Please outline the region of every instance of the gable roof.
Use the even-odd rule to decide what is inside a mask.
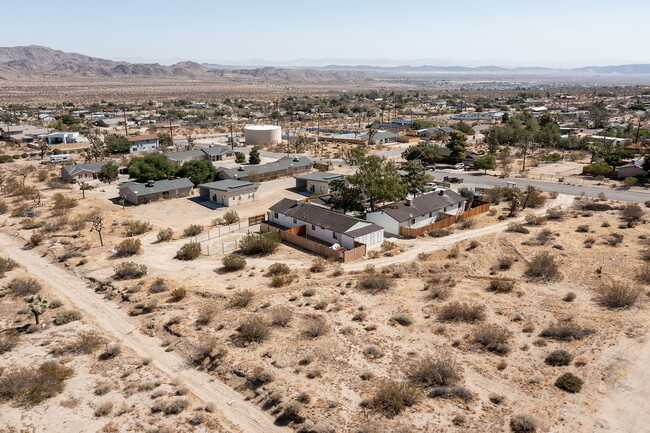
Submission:
[[[301,180],[324,181],[328,183],[334,180],[344,179],[348,176],[340,173],[324,172],[316,172],[295,176],[293,177]]]
[[[377,231],[383,230],[383,228],[375,224],[362,219],[335,212],[325,208],[300,201],[285,198],[271,207],[269,210],[303,222],[307,224],[312,224],[337,233],[342,233],[354,238]]]
[[[132,142],[130,143],[145,141],[154,140],[158,140],[158,136],[154,134],[145,134],[147,135],[131,136],[126,136],[127,141]]]
[[[69,175],[73,176],[78,173],[83,171],[87,171],[95,173],[99,173],[103,166],[110,163],[114,164],[119,167],[119,165],[114,161],[108,160],[110,161],[104,161],[92,163],[82,164],[75,164],[63,166],[63,168]]]
[[[230,168],[219,167],[216,171],[225,173],[232,178],[239,178],[246,177],[253,173],[260,174],[265,174],[288,169],[293,166],[298,167],[304,167],[312,164],[311,159],[303,156],[296,158],[285,156],[274,162],[258,165],[251,165],[243,167],[243,170]]]
[[[398,222],[403,222],[413,218],[421,217],[435,211],[439,211],[448,206],[455,205],[466,201],[461,195],[451,190],[440,191],[432,192],[418,196],[410,200],[410,205],[407,200],[397,203],[379,209],[375,212],[384,212]]]
[[[153,186],[147,187],[145,183],[133,182],[128,182],[120,186],[118,190],[129,189],[137,196],[144,196],[152,194],[167,192],[173,190],[195,186],[188,178],[178,178],[180,179],[164,180],[155,181]]]
[[[231,179],[216,181],[208,183],[200,184],[197,186],[201,188],[206,188],[219,190],[226,191],[232,191],[240,188],[244,188],[253,187],[257,188],[261,185],[258,183],[248,182]]]

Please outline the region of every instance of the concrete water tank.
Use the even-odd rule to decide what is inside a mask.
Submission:
[[[282,138],[281,127],[273,125],[247,125],[245,128],[245,140],[247,145],[268,145],[280,143]]]

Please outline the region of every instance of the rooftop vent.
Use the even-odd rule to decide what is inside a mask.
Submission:
[[[295,199],[295,203],[296,205],[300,205],[301,203],[301,199]]]
[[[444,194],[444,189],[443,191],[442,189],[438,191],[438,194],[441,196],[445,195]]]
[[[412,202],[412,201],[409,197],[405,202],[406,206],[411,206]]]
[[[148,180],[145,185],[147,187],[154,187],[154,180]]]
[[[295,162],[299,162],[300,160],[300,158],[298,157],[296,157],[292,160]]]
[[[238,171],[245,171],[245,168],[242,166],[241,165],[238,169]]]

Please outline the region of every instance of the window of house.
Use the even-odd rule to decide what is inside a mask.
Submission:
[[[333,232],[332,234],[334,239],[337,239],[337,233]]]
[[[316,226],[312,224],[311,228],[313,232],[314,231],[316,230]]]
[[[278,213],[276,212],[274,212],[274,218],[278,218]]]
[[[297,222],[297,221],[294,217],[293,219],[293,223],[296,224]]]
[[[429,218],[433,217],[432,216],[432,212],[429,213]]]
[[[415,224],[416,219],[415,221],[415,219],[411,219],[411,224]]]

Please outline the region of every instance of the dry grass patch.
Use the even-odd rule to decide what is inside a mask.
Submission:
[[[640,288],[621,281],[614,281],[602,284],[597,290],[599,304],[611,309],[617,309],[628,308],[634,305],[642,296],[643,292]]]
[[[39,367],[33,368],[20,368],[9,371],[0,376],[0,400],[10,401],[19,405],[30,406],[38,404],[60,393],[64,390],[66,380],[73,375],[74,371],[72,368],[56,363],[45,363]]]
[[[552,282],[560,279],[561,275],[559,271],[559,264],[554,255],[546,251],[538,252],[529,262],[525,273],[530,279],[542,282]]]
[[[437,386],[451,386],[457,384],[462,378],[462,370],[458,363],[448,354],[440,354],[434,357],[430,356],[421,360],[413,366],[408,375],[411,380],[415,383],[420,384],[426,387]]]
[[[382,413],[391,418],[402,412],[405,408],[413,406],[420,400],[420,393],[414,386],[407,382],[385,381],[379,385],[370,401],[366,404],[371,408]]]
[[[442,321],[460,321],[470,323],[484,320],[486,307],[484,305],[472,302],[451,302],[441,307],[438,313],[438,319]]]

